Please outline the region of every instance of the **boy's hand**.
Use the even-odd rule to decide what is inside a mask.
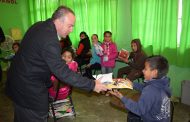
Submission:
[[[112,90],[114,91],[109,91],[109,93],[119,98],[120,99],[124,96],[117,90]]]

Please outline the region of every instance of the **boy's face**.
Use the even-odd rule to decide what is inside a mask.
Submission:
[[[143,72],[145,80],[149,81],[150,80],[157,77],[157,70],[155,69],[152,70],[149,63],[147,62],[145,62],[145,69],[144,67]]]
[[[69,52],[67,51],[62,54],[62,59],[66,61],[66,63],[68,63],[72,61],[72,54]]]

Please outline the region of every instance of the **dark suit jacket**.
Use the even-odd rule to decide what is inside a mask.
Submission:
[[[6,89],[7,94],[10,96],[15,103],[23,107],[24,107],[39,111],[48,111],[48,89],[46,85],[50,78],[50,74],[53,73],[59,79],[72,86],[89,91],[93,90],[95,85],[94,81],[83,77],[76,73],[71,71],[66,64],[61,58],[61,49],[56,30],[55,26],[52,20],[50,19],[43,22],[39,22],[33,25],[26,33],[21,43],[19,50],[15,56],[8,72],[8,75]]]
[[[0,43],[5,41],[5,36],[3,31],[1,27],[0,28]]]

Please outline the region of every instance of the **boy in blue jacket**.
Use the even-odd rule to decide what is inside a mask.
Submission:
[[[133,88],[137,90],[141,91],[141,95],[138,101],[139,102],[136,102],[123,96],[120,92],[116,91],[116,90],[110,93],[121,99],[125,106],[129,111],[139,116],[140,116],[141,120],[139,121],[148,122],[169,122],[170,120],[170,102],[171,92],[169,86],[169,78],[166,77],[169,67],[167,59],[161,56],[151,56],[146,59],[145,63],[145,67],[143,70],[143,72],[145,80],[144,79],[145,84],[135,83],[134,81],[133,86]]]

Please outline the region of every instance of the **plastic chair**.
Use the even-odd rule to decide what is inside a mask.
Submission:
[[[174,103],[171,99],[170,104],[170,115],[171,119],[170,122],[173,122],[174,109]]]
[[[61,82],[59,80],[58,85],[55,98],[51,97],[49,97],[49,103],[53,116],[54,122],[58,122],[57,121],[54,105],[54,101],[55,103],[58,99],[59,91]],[[74,107],[71,95],[72,91],[72,87],[70,90],[69,96],[68,94],[69,101],[72,106],[72,110],[74,114],[74,117],[76,117],[76,113]]]

